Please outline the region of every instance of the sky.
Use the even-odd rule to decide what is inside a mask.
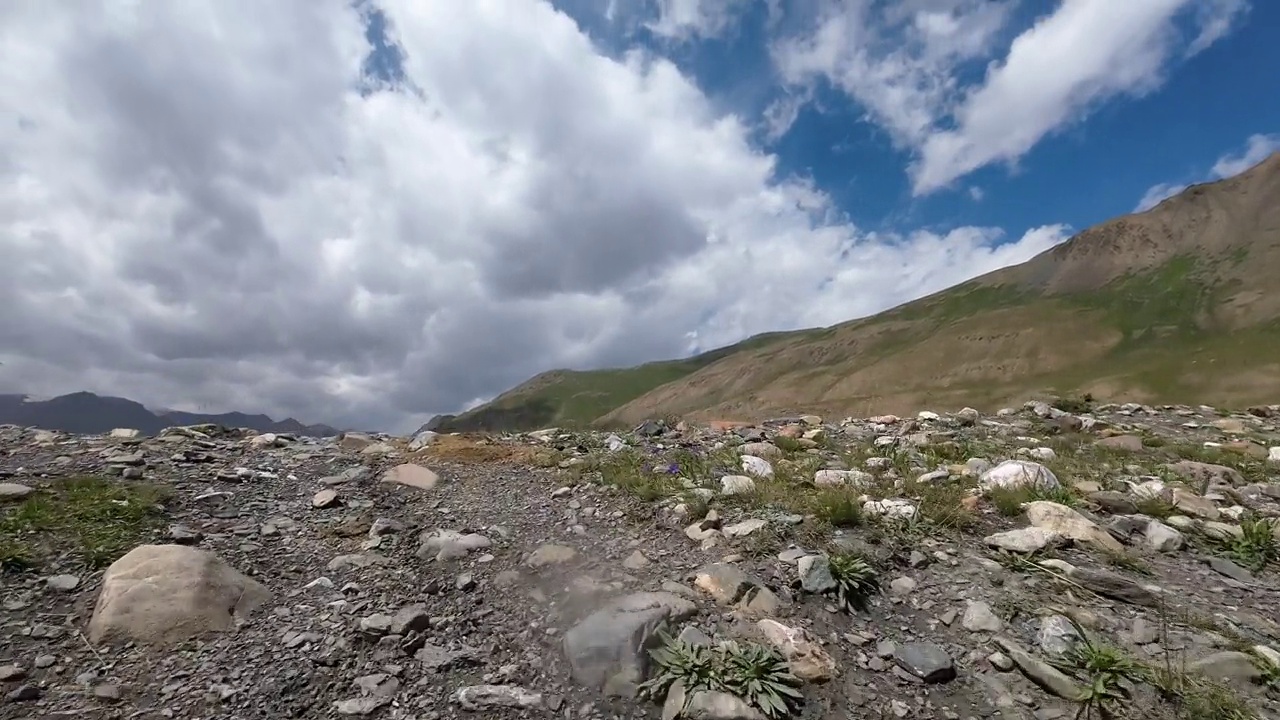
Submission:
[[[434,414],[468,408],[548,368],[604,368],[687,355],[767,331],[829,325],[877,312],[1045,251],[1091,224],[1153,205],[1189,184],[1230,176],[1280,148],[1280,4],[1253,0],[507,0],[168,0],[8,0],[0,4],[0,391],[46,396],[85,389],[183,410],[259,412],[343,426],[407,433]]]

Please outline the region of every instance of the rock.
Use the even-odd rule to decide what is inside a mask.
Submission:
[[[990,606],[986,602],[978,601],[969,601],[962,618],[962,627],[972,632],[982,632],[997,633],[1003,631],[1003,621],[995,615]]]
[[[727,537],[744,537],[766,526],[768,522],[762,519],[752,518],[740,522],[733,525],[723,527],[722,532]]]
[[[930,642],[914,642],[898,645],[895,649],[893,658],[898,665],[926,683],[942,683],[952,681],[957,675],[951,656],[941,646]]]
[[[838,587],[831,573],[828,556],[822,555],[804,555],[797,560],[797,568],[803,590],[812,593],[822,593],[834,590]]]
[[[111,644],[130,640],[146,644],[168,645],[208,633],[233,630],[238,621],[269,600],[270,594],[264,586],[236,571],[211,552],[182,545],[142,545],[116,560],[105,572],[99,597],[89,624],[89,638],[96,644]]]
[[[1150,588],[1141,585],[1121,575],[1101,570],[1077,567],[1071,567],[1067,574],[1069,578],[1088,589],[1105,597],[1147,607],[1157,607],[1160,602],[1158,594]]]
[[[0,482],[0,502],[13,501],[22,500],[34,492],[34,489],[28,486],[16,483],[4,482]]]
[[[1104,447],[1131,452],[1142,452],[1145,448],[1140,437],[1133,435],[1115,435],[1098,440],[1097,445]]]
[[[1123,515],[1136,514],[1138,510],[1137,505],[1124,493],[1103,490],[1089,493],[1086,498],[1097,505],[1105,512],[1109,514],[1119,514]]]
[[[439,475],[429,469],[416,464],[406,463],[394,467],[385,472],[381,478],[381,482],[396,484],[428,491],[434,489],[440,481]]]
[[[577,551],[570,546],[548,543],[537,547],[525,560],[525,565],[532,568],[541,568],[546,566],[566,563],[577,557]]]
[[[1068,653],[1080,641],[1080,637],[1069,619],[1062,615],[1050,615],[1041,618],[1038,639],[1041,652],[1052,659],[1060,658]]]
[[[1007,460],[984,472],[979,479],[979,487],[984,493],[996,488],[1013,489],[1028,487],[1038,487],[1050,489],[1061,487],[1058,479],[1048,468],[1036,462],[1017,460]]]
[[[766,720],[766,716],[738,697],[726,692],[702,690],[686,693],[682,681],[676,681],[669,690],[662,712],[662,720],[674,720],[678,718],[689,720]]]
[[[1232,485],[1244,485],[1243,475],[1236,469],[1222,465],[1185,460],[1174,463],[1166,464],[1167,469],[1197,484],[1206,485],[1217,483]]]
[[[749,477],[741,475],[726,475],[721,478],[721,495],[737,495],[753,492],[755,488],[754,481]]]
[[[1158,552],[1173,552],[1181,549],[1185,543],[1184,536],[1177,530],[1156,519],[1150,519],[1144,529],[1144,537],[1147,547]]]
[[[606,694],[633,697],[637,686],[645,677],[650,661],[647,651],[656,640],[656,633],[670,624],[686,619],[696,613],[696,605],[688,599],[666,592],[641,592],[617,598],[570,628],[564,635],[563,648],[570,665],[574,682],[601,690]]]
[[[346,699],[334,702],[333,707],[338,714],[349,716],[364,716],[372,714],[390,702],[390,698],[375,696],[365,696],[356,698]]]
[[[1259,681],[1264,675],[1252,655],[1239,651],[1220,651],[1191,663],[1188,669],[1202,674],[1212,680],[1228,682],[1238,685],[1248,685]]]
[[[993,641],[1013,662],[1028,679],[1047,691],[1061,698],[1072,701],[1082,697],[1083,689],[1071,678],[1047,663],[1037,659],[1009,638],[997,637]]]
[[[515,685],[475,685],[461,687],[454,696],[464,710],[476,710],[492,707],[531,709],[541,707],[544,697],[539,693],[534,693]]]
[[[337,492],[331,489],[323,489],[314,494],[311,503],[313,507],[319,509],[328,508],[338,504],[338,496]]]
[[[871,517],[880,517],[897,520],[911,520],[917,518],[918,510],[915,504],[907,500],[899,499],[885,499],[883,500],[867,500],[862,507],[863,513]]]
[[[474,533],[468,533],[464,534],[454,530],[440,529],[424,536],[416,553],[419,558],[445,562],[460,559],[477,550],[488,548],[492,545],[487,537]]]
[[[76,589],[80,582],[80,578],[73,575],[61,574],[48,577],[45,584],[51,589],[62,592],[69,592]]]
[[[742,455],[740,459],[742,469],[747,475],[762,478],[772,478],[775,474],[772,466],[766,459],[752,455]]]
[[[1038,527],[1025,527],[993,534],[984,538],[984,542],[989,545],[1006,551],[1026,554],[1030,554],[1048,548],[1058,547],[1066,543],[1067,539],[1060,532]]]
[[[803,628],[787,626],[775,620],[766,618],[758,621],[757,626],[767,641],[777,649],[788,662],[790,670],[796,677],[809,682],[822,683],[834,678],[838,672],[835,660]]]
[[[845,470],[823,469],[815,472],[814,479],[814,484],[819,487],[840,487],[845,486],[862,487],[874,481],[874,476],[867,472],[856,470]]]
[[[1057,533],[1074,541],[1089,544],[1109,552],[1120,554],[1124,552],[1123,546],[1108,533],[1090,520],[1067,506],[1048,501],[1039,500],[1026,503],[1024,509],[1031,526]]]
[[[724,563],[714,563],[703,568],[695,574],[694,584],[697,589],[712,597],[719,604],[725,606],[734,606],[742,611],[759,615],[770,615],[782,604],[777,596],[756,579],[748,575],[735,565]]]
[[[1181,488],[1176,487],[1172,489],[1172,501],[1175,507],[1187,515],[1208,520],[1217,520],[1220,516],[1220,512],[1212,501]]]

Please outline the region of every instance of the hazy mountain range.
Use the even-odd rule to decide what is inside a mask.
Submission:
[[[210,414],[164,410],[155,412],[137,402],[122,398],[98,395],[88,392],[78,392],[43,400],[32,400],[21,394],[0,395],[0,424],[11,424],[77,433],[94,434],[106,433],[115,428],[133,428],[147,434],[154,434],[166,427],[209,423],[268,432],[289,433],[319,437],[337,435],[339,430],[322,424],[306,425],[292,418],[276,421],[265,415],[253,415],[237,412]]]

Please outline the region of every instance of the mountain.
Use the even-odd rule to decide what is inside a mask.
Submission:
[[[24,395],[0,395],[0,424],[11,424],[84,434],[106,433],[115,428],[134,428],[146,434],[155,434],[169,426],[212,423],[239,428],[248,428],[263,432],[291,433],[319,437],[337,435],[339,431],[326,425],[305,425],[292,418],[277,422],[265,415],[248,415],[243,413],[203,414],[174,411],[153,412],[135,401],[85,392],[77,392],[42,401],[32,401]]]
[[[873,316],[825,328],[762,336],[700,356],[624,369],[546,372],[477,408],[444,422],[445,429],[522,429],[541,425],[626,424],[669,414],[699,418],[755,419],[809,411],[833,415],[909,412],[925,407],[986,409],[1032,396],[1087,394],[1106,400],[1244,405],[1280,402],[1280,156],[1279,152],[1238,176],[1191,187],[1145,212],[1122,216],[1082,231],[1064,243],[1021,264],[1005,268]]]

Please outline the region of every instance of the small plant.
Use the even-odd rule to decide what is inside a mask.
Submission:
[[[1074,673],[1086,683],[1079,701],[1080,707],[1075,717],[1097,717],[1108,718],[1114,716],[1114,707],[1131,699],[1127,685],[1145,680],[1148,674],[1145,667],[1117,648],[1093,641],[1079,624],[1072,620],[1079,640],[1056,664],[1064,671]]]
[[[781,718],[793,714],[803,697],[797,688],[802,682],[790,672],[786,660],[771,648],[755,643],[740,645],[731,641],[719,646],[725,649],[727,667],[724,676],[727,691],[741,698],[770,718]]]
[[[879,592],[879,580],[875,569],[860,556],[850,553],[839,553],[829,556],[829,568],[836,585],[834,593],[839,604],[847,610],[865,610],[871,597]]]
[[[778,435],[772,441],[775,446],[787,453],[795,453],[803,451],[805,448],[804,444],[799,440],[788,436]]]
[[[860,493],[850,488],[824,488],[813,496],[814,513],[818,518],[837,528],[847,528],[861,526],[864,521],[861,504],[858,500]]]
[[[1012,517],[1020,515],[1024,503],[1040,500],[1048,501],[1071,507],[1075,506],[1078,502],[1074,495],[1068,490],[1062,486],[1052,487],[1041,485],[1028,485],[1015,487],[995,487],[986,492],[986,496],[996,508],[997,512],[1006,517]]]
[[[639,697],[661,702],[678,681],[683,687],[686,704],[693,693],[700,690],[718,691],[735,695],[772,719],[784,718],[796,711],[804,698],[798,688],[802,681],[791,673],[786,660],[773,649],[757,643],[722,642],[716,645],[695,645],[660,631],[658,637],[660,644],[649,652],[657,667],[657,672],[639,686]]]
[[[1158,495],[1150,495],[1137,500],[1135,504],[1140,514],[1150,517],[1162,520],[1179,513],[1176,507],[1168,498]]]
[[[710,646],[692,644],[680,638],[673,637],[661,630],[657,635],[659,642],[658,646],[650,650],[650,655],[657,667],[657,672],[650,678],[639,685],[638,692],[640,697],[660,702],[664,699],[672,686],[678,681],[683,685],[687,693],[699,688],[715,688],[722,684],[716,662],[717,658]]]
[[[1259,572],[1265,569],[1268,565],[1280,560],[1280,545],[1275,538],[1273,521],[1266,518],[1250,518],[1241,521],[1241,535],[1224,541],[1226,553],[1238,564],[1254,572]]]

